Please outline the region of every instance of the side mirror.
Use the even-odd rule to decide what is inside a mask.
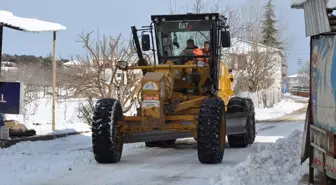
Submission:
[[[142,37],[141,41],[142,43],[141,42],[142,46],[142,50],[145,51],[149,51],[150,49],[150,38],[149,34],[143,34]]]
[[[228,31],[221,31],[221,41],[222,47],[227,48],[231,46],[231,41],[230,32]]]
[[[128,66],[126,61],[118,61],[116,65],[117,67],[118,68],[122,70],[126,70]]]

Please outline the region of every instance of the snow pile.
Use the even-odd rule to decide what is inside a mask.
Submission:
[[[87,134],[72,136],[55,140],[47,141],[21,142],[8,148],[0,149],[0,172],[1,176],[0,181],[0,185],[25,185],[48,184],[55,183],[56,177],[60,177],[68,173],[80,173],[83,169],[100,167],[94,159],[92,148],[92,142],[91,133]],[[125,144],[123,151],[125,153],[136,148],[143,148],[144,143],[135,143],[133,144]]]
[[[41,32],[54,31],[67,30],[65,29],[67,28],[60,24],[51,22],[44,21],[36,19],[28,18],[18,17],[14,15],[10,12],[1,10],[3,11],[0,11],[0,23],[4,24],[5,26],[9,26],[17,28],[24,31],[33,32]]]
[[[275,144],[268,144],[262,149],[258,147],[259,153],[250,154],[244,162],[240,163],[233,167],[228,167],[222,170],[223,171],[218,182],[213,182],[210,184],[217,185],[293,185],[297,183],[303,174],[306,173],[307,168],[307,164],[300,165],[300,157],[303,132],[296,130],[287,138],[277,140]]]
[[[91,150],[91,138],[87,135],[79,135],[46,142],[42,141],[32,142],[22,142],[5,149],[0,149],[0,164],[1,184],[7,185],[28,184],[41,184],[38,182],[42,180],[47,182],[50,179],[54,178],[54,175],[68,171],[75,170],[81,165],[90,164],[95,163]]]
[[[305,107],[308,104],[304,103],[299,103],[287,97],[286,97],[274,105],[274,107],[270,108],[259,109],[255,109],[256,115],[256,120],[258,121],[262,121],[266,120],[279,118],[287,114],[289,114],[300,109]]]

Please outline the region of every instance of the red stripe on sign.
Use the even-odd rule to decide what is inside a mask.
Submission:
[[[147,100],[159,100],[159,96],[144,96],[144,99]]]

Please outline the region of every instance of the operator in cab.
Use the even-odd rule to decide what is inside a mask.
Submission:
[[[204,62],[208,64],[209,64],[209,59],[210,55],[211,55],[210,50],[210,42],[209,41],[205,41],[203,46],[205,47],[202,49],[203,55],[209,56],[209,57],[205,58],[204,57]]]
[[[173,44],[172,39],[170,33],[164,33],[163,36],[163,51],[164,49],[163,55],[166,56],[172,56]]]
[[[194,40],[190,39],[188,39],[187,42],[187,47],[182,51],[180,55],[183,56],[201,56],[203,55],[203,51],[198,47],[194,44]],[[198,58],[195,60],[203,60],[203,58]]]

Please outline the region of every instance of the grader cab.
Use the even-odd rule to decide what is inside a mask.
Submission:
[[[222,162],[227,136],[230,147],[246,147],[254,142],[255,136],[255,129],[254,106],[250,98],[233,97],[231,86],[233,79],[231,72],[221,59],[222,53],[222,48],[227,48],[231,46],[229,29],[225,17],[217,13],[208,14],[156,15],[151,16],[152,23],[138,30],[133,25],[132,30],[134,41],[139,59],[137,65],[128,65],[127,61],[118,61],[118,68],[122,70],[142,70],[143,74],[141,81],[140,100],[141,104],[135,116],[123,116],[122,111],[122,106],[116,99],[101,99],[96,104],[93,118],[92,129],[93,152],[98,163],[115,163],[120,161],[124,143],[145,142],[147,147],[169,147],[174,145],[176,139],[192,137],[197,141],[198,160],[202,163],[209,163],[213,164]],[[143,51],[152,51],[154,55],[154,63],[150,64],[143,57]],[[203,50],[203,53],[194,54],[201,49],[204,43],[208,45],[209,50]],[[141,45],[138,37],[138,31],[141,31]]]

